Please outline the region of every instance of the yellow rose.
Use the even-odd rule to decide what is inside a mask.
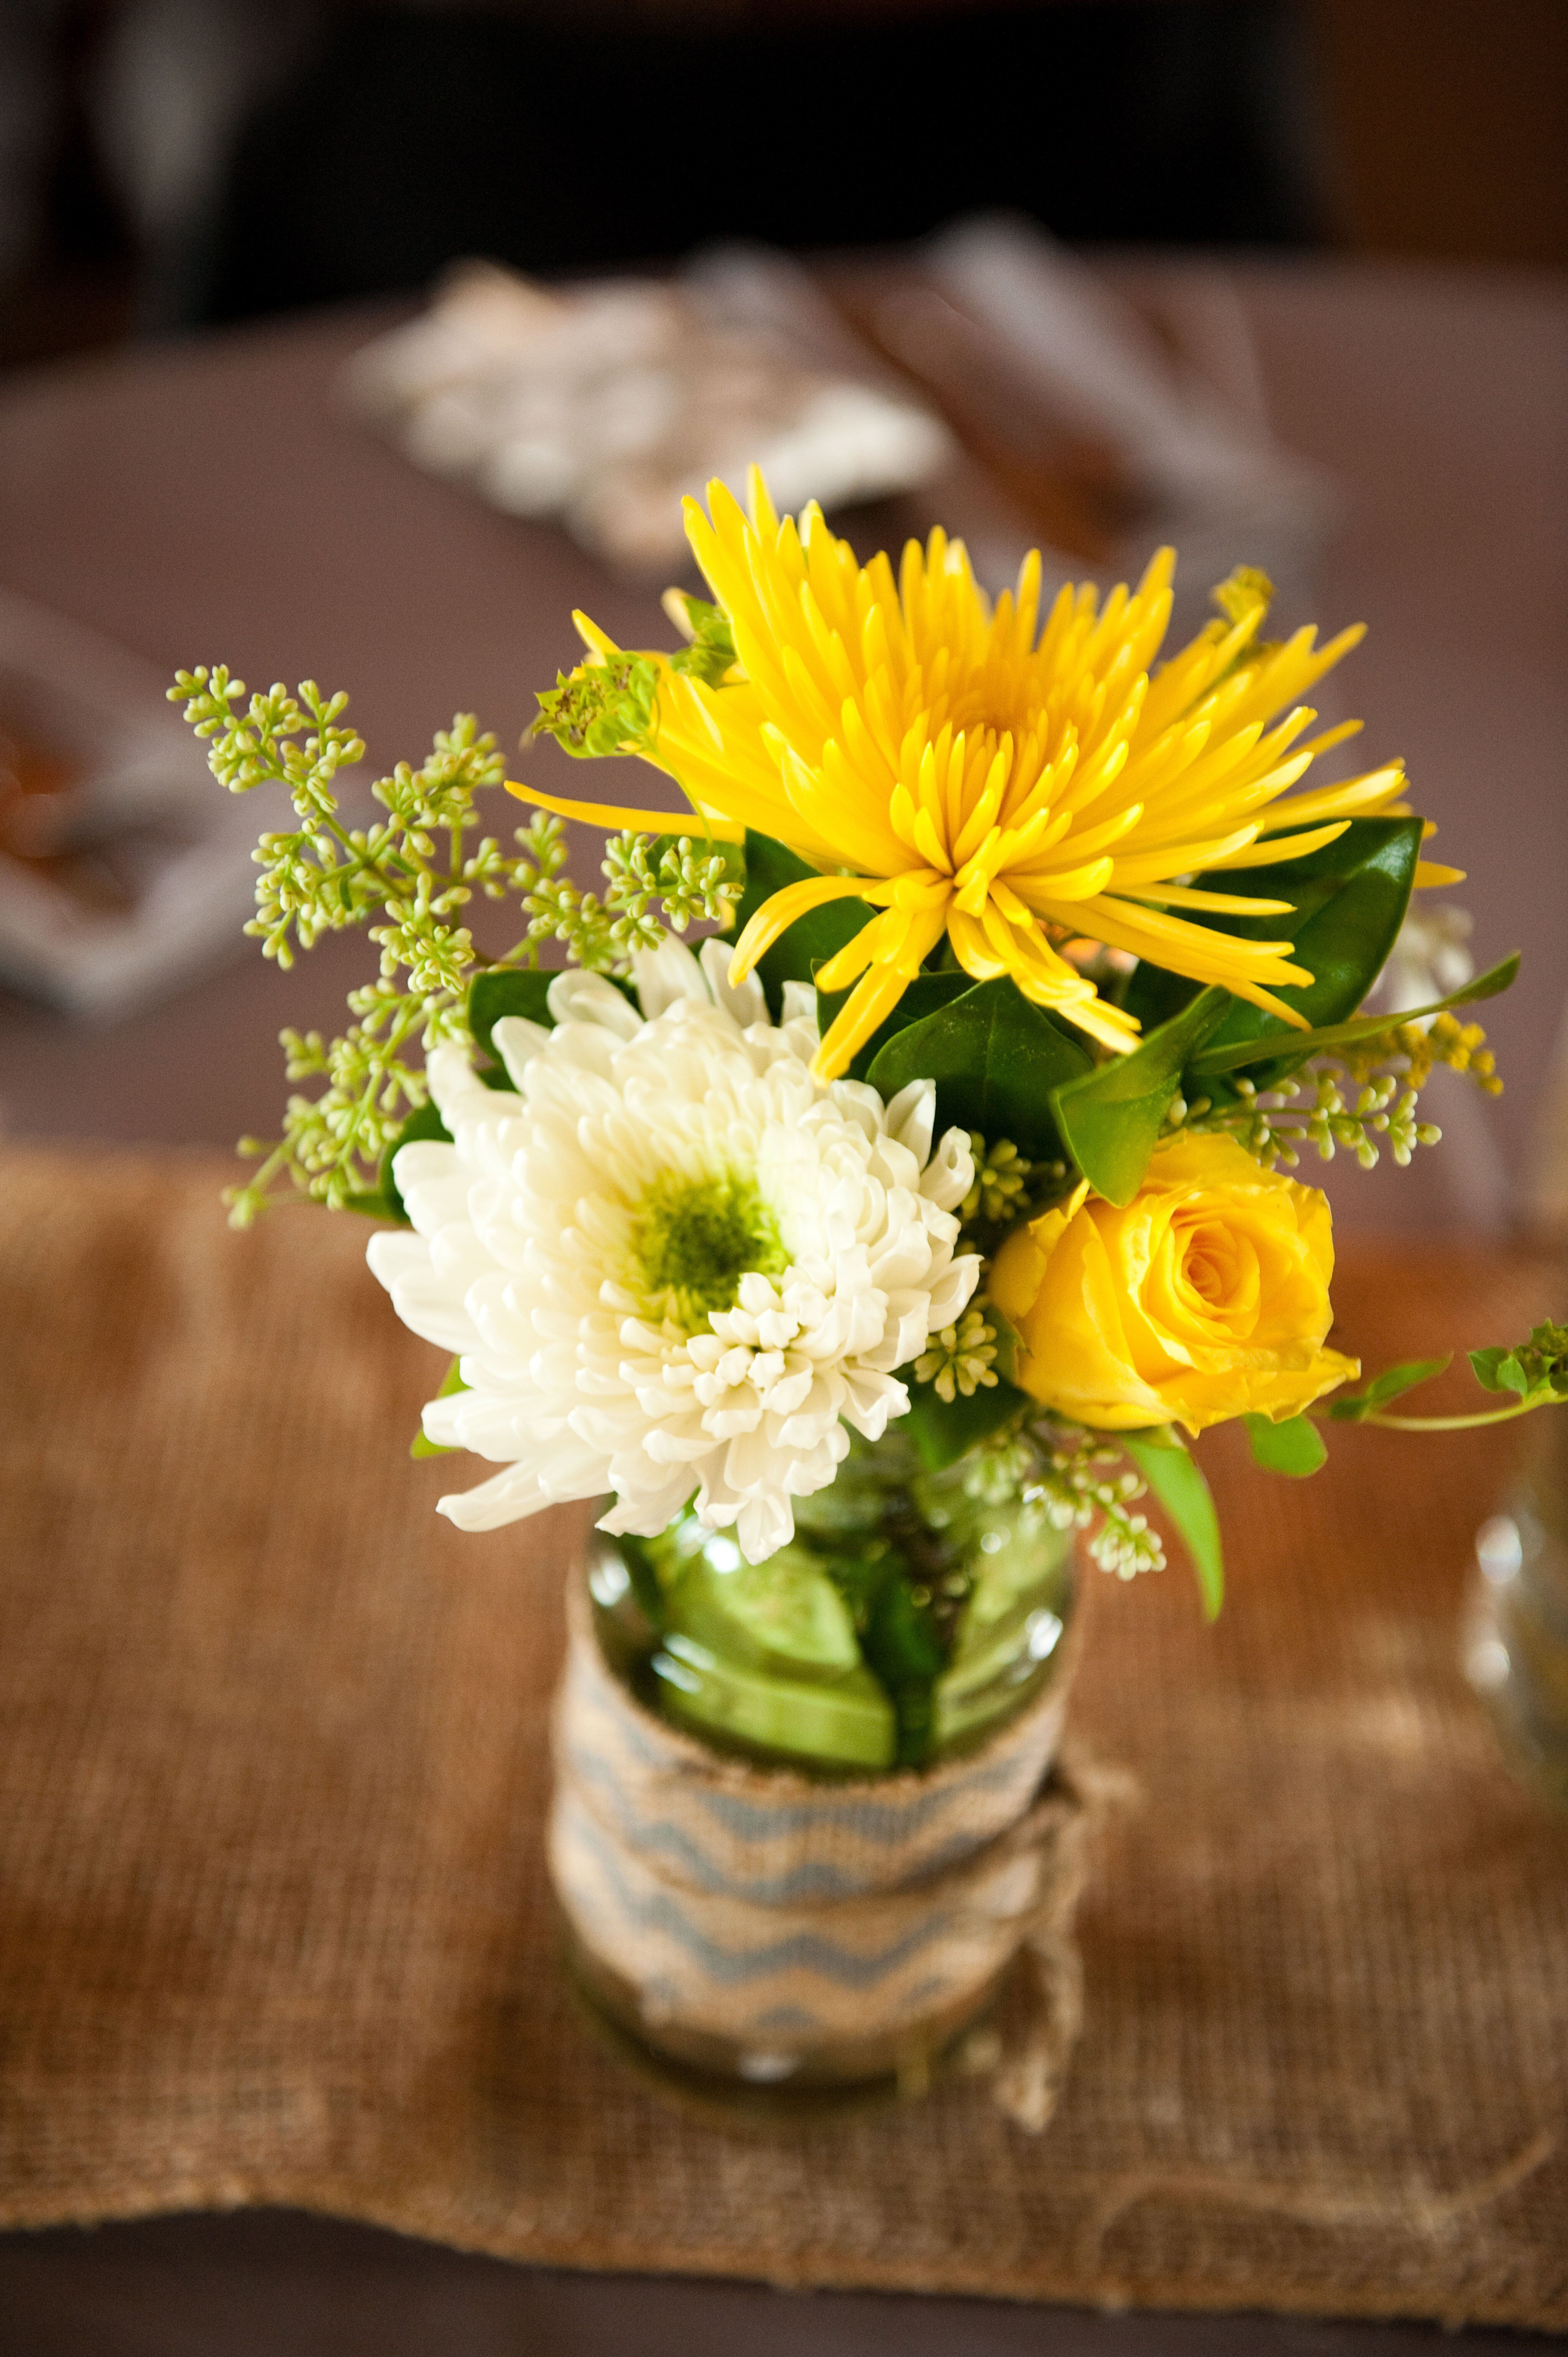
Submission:
[[[1323,1347],[1332,1317],[1328,1291],[1333,1264],[1330,1207],[1323,1194],[1264,1169],[1235,1141],[1220,1135],[1173,1140],[1156,1153],[1136,1198],[1122,1210],[1079,1189],[1068,1202],[1014,1232],[994,1260],[988,1293],[1022,1338],[1015,1379],[1023,1389],[1065,1416],[1098,1429],[1127,1429],[1176,1421],[1191,1431],[1250,1412],[1282,1421],[1359,1372],[1358,1362]]]

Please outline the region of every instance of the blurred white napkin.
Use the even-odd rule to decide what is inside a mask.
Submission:
[[[965,221],[933,239],[919,255],[923,279],[992,341],[1010,377],[1027,384],[1061,423],[1110,447],[1139,496],[1116,553],[1119,568],[1133,571],[1156,544],[1173,541],[1182,553],[1182,580],[1188,591],[1221,578],[1239,562],[1259,566],[1282,581],[1307,565],[1338,511],[1335,486],[1319,468],[1282,448],[1269,430],[1245,317],[1223,274],[1198,261],[1165,261],[1150,277],[1163,288],[1172,325],[1194,330],[1185,350],[1172,351],[1101,274],[1025,220],[997,215]],[[1068,561],[1063,578],[1083,569]]]
[[[639,571],[678,565],[685,552],[679,501],[716,475],[743,494],[747,466],[761,464],[779,509],[794,511],[814,497],[827,506],[910,489],[932,478],[950,455],[949,435],[923,404],[875,381],[876,369],[842,372],[811,358],[787,317],[757,300],[757,274],[695,274],[677,282],[620,281],[554,291],[488,264],[466,264],[448,274],[426,313],[357,354],[343,380],[347,401],[360,415],[392,434],[417,465],[468,480],[493,505],[525,517],[560,516],[585,544],[614,564]]]
[[[166,678],[123,649],[16,594],[0,591],[0,979],[75,1013],[111,1016],[154,996],[233,940],[253,903],[256,813],[213,781],[199,744],[165,699]]]

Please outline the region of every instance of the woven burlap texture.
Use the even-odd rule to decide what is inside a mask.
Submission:
[[[208,1162],[57,1156],[15,1148],[0,1158],[0,2221],[18,2225],[246,2202],[293,2203],[542,2263],[1064,2298],[1568,2324],[1568,1832],[1509,1781],[1454,1664],[1469,1533],[1495,1502],[1507,1458],[1497,1437],[1438,1444],[1347,1430],[1312,1483],[1265,1480],[1224,1434],[1206,1452],[1229,1533],[1231,1596],[1216,1629],[1202,1626],[1187,1573],[1091,1583],[1073,1716],[1079,1741],[1136,1779],[1142,1805],[1114,1813],[1080,1908],[1084,2029],[1054,2122],[1037,2140],[1006,2123],[979,2083],[775,2136],[671,2109],[599,2048],[556,1972],[542,1844],[569,1515],[465,1537],[431,1512],[461,1460],[409,1463],[404,1448],[440,1362],[399,1327],[363,1265],[363,1223],[294,1210],[242,1238],[226,1231]],[[1509,1336],[1561,1304],[1541,1264],[1359,1251],[1337,1280],[1342,1342],[1371,1361]]]
[[[1093,1813],[1092,1787],[1058,1768],[1043,1791],[1065,1714],[1072,1663],[1064,1658],[1042,1692],[984,1747],[920,1771],[821,1781],[719,1753],[654,1715],[613,1674],[599,1649],[585,1587],[568,1583],[566,1666],[553,1713],[554,1791],[545,1844],[552,1885],[574,1933],[635,2005],[639,2029],[698,2033],[763,2056],[768,2081],[790,2077],[791,2061],[838,2054],[843,2065],[867,2040],[901,2040],[903,2081],[926,2078],[932,2015],[972,2014],[1026,1950],[1027,1995],[965,2053],[995,2049],[992,2092],[1010,2116],[1036,2134],[1047,2124],[1081,2021],[1081,1976],[1072,1930]]]

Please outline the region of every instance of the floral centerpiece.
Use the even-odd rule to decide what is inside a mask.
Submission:
[[[861,1776],[962,1760],[1042,1709],[1071,1610],[1073,1539],[1122,1577],[1162,1564],[1162,1543],[1135,1501],[1151,1490],[1187,1544],[1211,1615],[1221,1602],[1221,1541],[1188,1437],[1239,1418],[1269,1471],[1310,1474],[1334,1418],[1417,1425],[1391,1405],[1432,1364],[1396,1368],[1358,1391],[1359,1364],[1331,1345],[1331,1218],[1324,1195],[1290,1176],[1305,1148],[1403,1162],[1437,1138],[1417,1099],[1439,1062],[1498,1088],[1481,1029],[1453,1011],[1508,985],[1517,959],[1397,1016],[1363,1011],[1419,890],[1460,879],[1431,861],[1397,761],[1325,785],[1302,781],[1357,724],[1319,730],[1306,697],[1360,636],[1265,638],[1270,585],[1242,570],[1216,591],[1217,618],[1163,662],[1175,558],[1162,550],[1135,590],[1063,587],[1043,612],[1038,556],[993,605],[944,534],[865,566],[815,511],[780,521],[754,478],[748,515],[720,484],[687,523],[713,601],[671,593],[677,651],[627,651],[578,615],[588,658],[541,695],[537,727],[575,755],[650,762],[685,798],[667,813],[562,800],[517,782],[468,718],[373,789],[385,817],[360,828],[341,818],[337,777],[363,756],[338,696],[246,694],[222,669],[181,674],[176,687],[223,784],[285,783],[298,825],[261,838],[256,934],[282,963],[326,931],[367,923],[381,956],[341,1039],[284,1035],[292,1081],[318,1079],[231,1202],[238,1223],[291,1191],[376,1219],[369,1260],[403,1320],[449,1357],[414,1449],[467,1451],[494,1469],[438,1502],[465,1529],[494,1528],[569,1500],[604,1500],[589,1578],[600,1662],[653,1714],[730,1754]],[[1568,1391],[1568,1336],[1544,1328],[1521,1351],[1473,1353],[1480,1382],[1510,1396],[1469,1420],[1516,1415]],[[568,880],[564,820],[607,828],[602,897]],[[463,914],[478,895],[518,907],[519,937],[499,957],[480,954]],[[480,831],[480,804],[501,785],[535,808],[508,841]]]

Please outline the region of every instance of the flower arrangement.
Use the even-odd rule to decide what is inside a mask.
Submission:
[[[180,673],[176,688],[225,786],[286,785],[298,824],[262,836],[255,935],[282,964],[328,930],[367,924],[381,958],[340,1039],[284,1034],[290,1080],[314,1081],[231,1204],[239,1223],[290,1192],[375,1217],[370,1263],[404,1321],[452,1358],[415,1450],[467,1450],[497,1469],[439,1503],[464,1528],[494,1527],[564,1500],[609,1497],[603,1531],[650,1542],[684,1515],[760,1566],[793,1544],[798,1512],[893,1430],[929,1475],[958,1466],[973,1498],[1006,1467],[1037,1512],[1124,1576],[1164,1560],[1136,1499],[1152,1489],[1185,1538],[1210,1613],[1220,1604],[1221,1555],[1212,1505],[1184,1437],[1241,1418],[1264,1468],[1309,1474],[1335,1418],[1432,1429],[1520,1415],[1568,1394],[1568,1330],[1470,1355],[1494,1403],[1465,1417],[1415,1418],[1393,1404],[1436,1364],[1399,1366],[1358,1391],[1359,1364],[1331,1346],[1333,1249],[1326,1200],[1292,1176],[1304,1148],[1403,1162],[1437,1138],[1417,1099],[1439,1062],[1499,1088],[1481,1029],[1453,1011],[1508,986],[1517,957],[1397,1017],[1363,1011],[1419,889],[1460,879],[1428,859],[1400,763],[1295,791],[1357,723],[1317,732],[1305,696],[1360,636],[1264,638],[1270,585],[1243,570],[1216,591],[1217,618],[1163,662],[1174,557],[1161,551],[1134,591],[1064,587],[1042,617],[1038,557],[993,605],[944,534],[865,566],[815,511],[779,520],[756,478],[747,514],[720,484],[687,523],[713,601],[671,593],[678,651],[627,651],[579,615],[588,657],[541,695],[536,727],[581,758],[637,757],[673,780],[687,805],[668,814],[563,800],[508,780],[496,746],[466,717],[373,789],[384,818],[346,824],[337,780],[364,755],[338,694],[252,695],[222,669]],[[609,828],[601,896],[568,880],[564,820]],[[483,957],[462,918],[477,895],[518,910],[515,945]],[[479,831],[482,798],[503,785],[534,809],[509,842]],[[940,1655],[954,1611],[918,1588],[912,1612]]]

